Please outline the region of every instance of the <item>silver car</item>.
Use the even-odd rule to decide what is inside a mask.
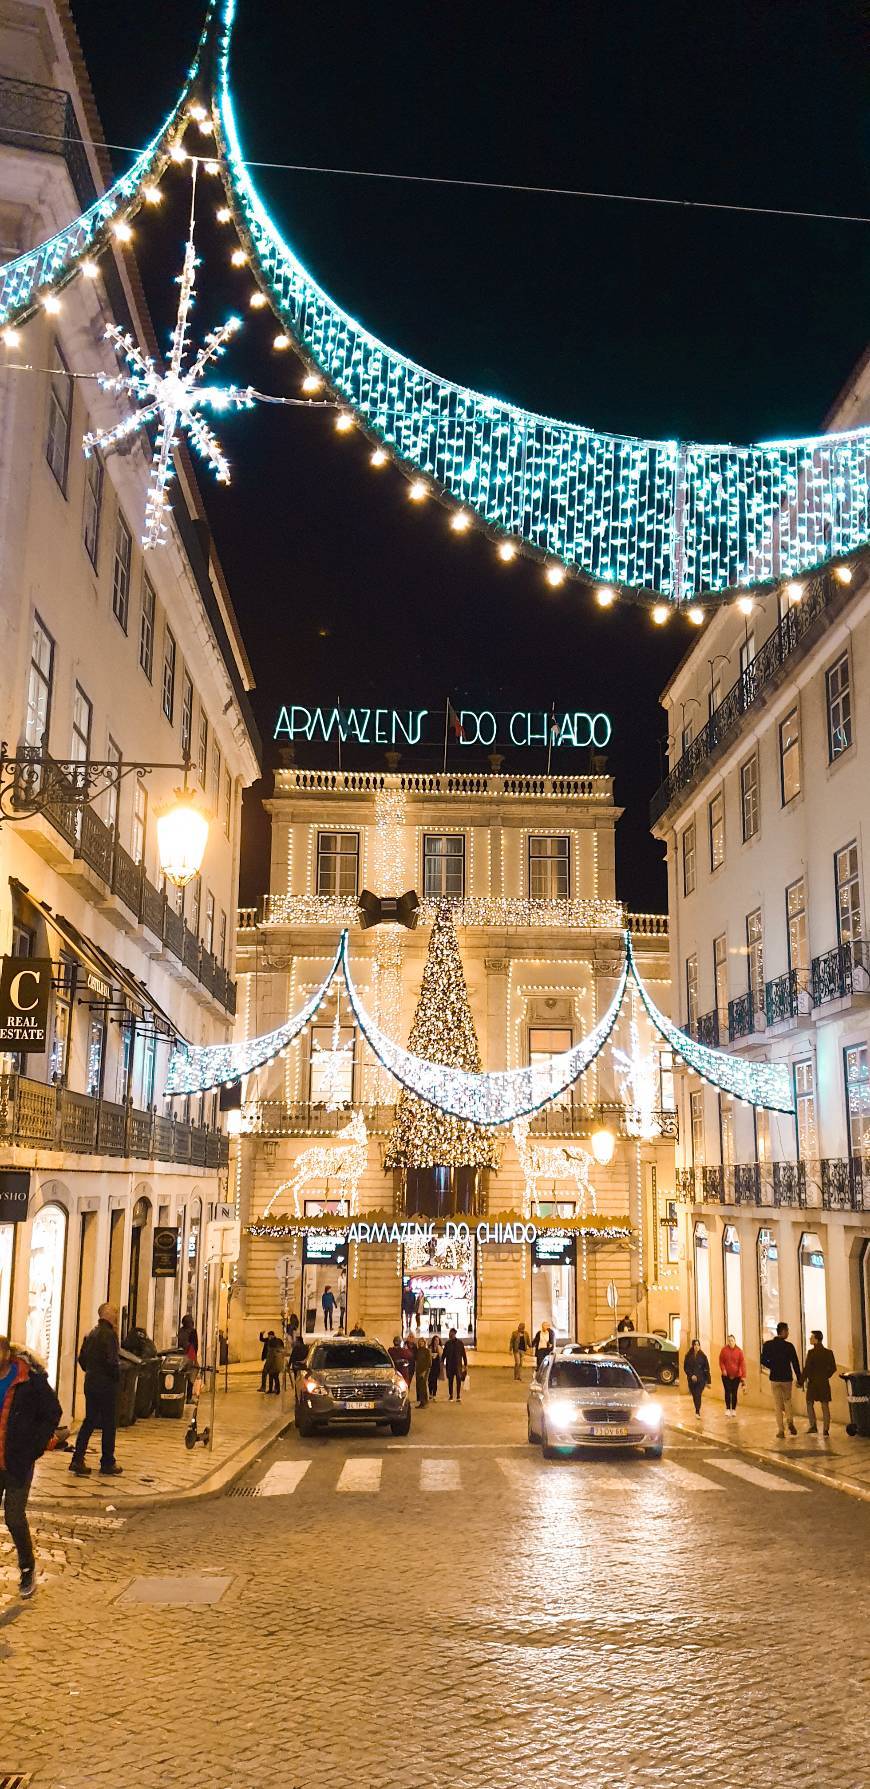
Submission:
[[[545,1457],[587,1446],[609,1446],[641,1450],[650,1457],[660,1458],[663,1450],[664,1412],[660,1404],[652,1400],[634,1368],[618,1354],[564,1352],[546,1357],[531,1383],[527,1403],[529,1443],[541,1443]]]

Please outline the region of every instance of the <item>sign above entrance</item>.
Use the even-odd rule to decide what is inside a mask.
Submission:
[[[42,1052],[46,1048],[49,998],[52,984],[52,963],[50,959],[25,958],[18,956],[4,956],[0,965],[0,1047],[17,1052]]]
[[[273,734],[275,740],[337,741],[390,747],[440,743],[446,735],[444,710],[353,707],[309,707],[293,704],[280,707]],[[454,710],[450,708],[449,728],[460,746],[491,748],[495,746],[604,749],[612,738],[612,721],[606,713],[581,710]]]
[[[472,1226],[463,1220],[427,1223],[411,1220],[339,1220],[340,1227],[328,1227],[322,1218],[308,1221],[294,1219],[254,1222],[246,1228],[250,1236],[279,1240],[303,1235],[308,1260],[333,1260],[336,1247],[344,1249],[347,1243],[359,1245],[404,1244],[430,1244],[439,1239],[460,1243],[473,1239],[480,1245],[508,1246],[526,1244],[537,1246],[544,1239],[572,1239],[578,1235],[591,1239],[624,1240],[633,1235],[629,1218],[592,1215],[577,1218],[529,1222],[519,1217],[495,1221],[481,1221]]]
[[[30,1182],[30,1174],[28,1170],[1,1170],[0,1175],[0,1224],[12,1224],[24,1221],[27,1217]]]

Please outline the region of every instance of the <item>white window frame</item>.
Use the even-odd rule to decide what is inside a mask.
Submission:
[[[570,834],[530,834],[528,838],[527,857],[529,899],[558,900],[570,898],[571,872]],[[536,879],[548,886],[535,888]],[[538,868],[538,877],[533,876],[533,864]],[[554,887],[563,881],[565,887]],[[535,849],[546,845],[546,850]]]
[[[116,518],[112,571],[112,612],[126,634],[128,630],[130,589],[132,565],[132,534],[120,510]]]
[[[682,835],[682,858],[683,892],[685,898],[694,892],[696,885],[696,824],[693,819],[685,828]]]
[[[847,650],[825,671],[825,688],[828,737],[829,763],[833,763],[851,747],[853,740],[851,686],[851,671],[849,654]]]
[[[786,806],[801,793],[801,747],[800,708],[796,703],[779,725],[780,780],[781,798],[781,805]],[[786,730],[793,726],[793,733],[786,739]],[[793,788],[789,783],[790,777],[795,779]]]
[[[53,358],[48,387],[48,410],[45,452],[46,461],[61,492],[66,498],[68,475],[73,399],[73,380],[59,344],[55,339],[53,346]]]
[[[721,867],[725,859],[725,815],[724,792],[721,788],[711,798],[708,804],[708,815],[710,866],[711,874]],[[718,820],[714,816],[714,810],[718,810]]]
[[[94,570],[98,565],[104,468],[100,455],[92,450],[85,463],[82,530],[83,543]]]
[[[463,899],[465,892],[465,873],[466,843],[464,833],[439,833],[426,831],[423,836],[423,885],[424,899],[438,899],[444,897]],[[455,881],[459,886],[450,886]]]
[[[740,784],[742,831],[743,842],[748,842],[758,834],[760,823],[760,790],[759,759],[757,750],[740,766]]]

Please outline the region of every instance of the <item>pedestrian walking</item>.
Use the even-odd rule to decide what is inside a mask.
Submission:
[[[397,1335],[393,1337],[393,1345],[387,1350],[396,1369],[403,1377],[409,1386],[413,1373],[413,1357],[411,1348],[403,1340],[401,1336]]]
[[[416,1294],[409,1281],[403,1288],[401,1307],[404,1328],[410,1330],[412,1323],[416,1308]]]
[[[420,1332],[425,1309],[426,1300],[423,1291],[419,1290],[415,1302],[414,1313],[417,1331]]]
[[[736,1414],[738,1393],[746,1378],[746,1365],[743,1350],[739,1347],[733,1334],[729,1334],[719,1356],[719,1367],[724,1390],[726,1415]]]
[[[711,1376],[709,1362],[697,1339],[693,1339],[684,1359],[684,1370],[695,1409],[696,1417],[700,1418],[703,1393],[711,1381]]]
[[[298,1314],[292,1312],[286,1319],[283,1324],[286,1341],[286,1345],[291,1349],[296,1335],[300,1328],[300,1322]]]
[[[268,1379],[267,1394],[280,1395],[281,1386],[280,1382],[285,1360],[285,1350],[283,1342],[278,1336],[272,1334],[266,1358],[266,1367]]]
[[[327,1284],[321,1297],[321,1305],[323,1313],[325,1331],[333,1330],[334,1314],[336,1303],[336,1298],[331,1286]]]
[[[543,1322],[533,1338],[533,1345],[536,1361],[536,1370],[539,1370],[544,1359],[553,1352],[555,1344],[555,1335],[550,1323]]]
[[[432,1365],[432,1353],[426,1337],[418,1336],[415,1347],[415,1362],[416,1401],[418,1409],[427,1406],[429,1396],[428,1383],[430,1370]]]
[[[509,1347],[513,1357],[514,1373],[515,1380],[521,1380],[525,1354],[530,1350],[530,1339],[527,1334],[524,1321],[520,1320],[516,1326],[510,1338]]]
[[[8,1338],[0,1336],[0,1498],[3,1502],[5,1522],[16,1549],[20,1576],[20,1595],[28,1599],[35,1591],[35,1557],[26,1511],[35,1463],[46,1450],[61,1417],[61,1407],[41,1365],[33,1355],[11,1348]]]
[[[260,1390],[264,1394],[267,1390],[268,1368],[267,1364],[270,1347],[279,1340],[274,1330],[270,1328],[269,1332],[259,1332],[259,1339],[262,1345],[261,1350],[261,1360],[262,1364]]]
[[[106,1302],[98,1308],[98,1324],[84,1338],[78,1356],[79,1366],[84,1370],[85,1419],[78,1431],[69,1470],[77,1476],[88,1476],[92,1469],[85,1464],[86,1450],[92,1435],[97,1428],[101,1433],[100,1474],[107,1476],[119,1475],[123,1470],[115,1460],[117,1394],[120,1377],[117,1309]]]
[[[430,1334],[429,1343],[431,1358],[428,1383],[429,1397],[434,1401],[437,1396],[438,1386],[443,1368],[443,1349],[440,1337],[436,1331]]]
[[[788,1339],[790,1326],[782,1320],[777,1324],[775,1337],[767,1340],[761,1349],[761,1366],[769,1372],[773,1403],[777,1424],[777,1438],[784,1438],[784,1421],[787,1421],[789,1435],[797,1435],[792,1404],[792,1393],[793,1381],[799,1386],[803,1383],[799,1360],[793,1345]]]
[[[448,1339],[444,1347],[444,1365],[447,1379],[449,1402],[454,1400],[460,1402],[462,1385],[467,1375],[467,1356],[464,1344],[457,1336],[456,1328],[452,1327],[449,1331]]]
[[[810,1332],[810,1346],[805,1359],[802,1376],[806,1400],[809,1433],[818,1433],[815,1407],[817,1403],[821,1405],[823,1425],[823,1435],[827,1437],[830,1433],[831,1378],[836,1373],[836,1360],[833,1352],[823,1345],[823,1332],[817,1329]]]

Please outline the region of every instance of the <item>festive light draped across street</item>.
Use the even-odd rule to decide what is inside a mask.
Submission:
[[[471,1073],[428,1061],[406,1049],[387,1036],[366,1011],[353,980],[349,960],[349,934],[344,931],[328,975],[297,1014],[274,1032],[241,1043],[205,1046],[179,1045],[168,1066],[167,1095],[198,1094],[222,1083],[229,1085],[263,1066],[288,1047],[314,1017],[340,970],[356,1023],[381,1066],[405,1088],[439,1110],[480,1126],[508,1125],[558,1098],[589,1066],[607,1042],[619,1016],[630,978],[654,1028],[688,1067],[707,1082],[752,1106],[793,1114],[794,1094],[787,1063],[749,1062],[701,1044],[672,1023],[655,1005],[639,974],[627,931],[623,939],[623,959],[613,1000],[591,1033],[568,1051],[525,1069]]]
[[[308,370],[302,388],[339,404],[337,427],[346,435],[357,423],[374,444],[373,465],[394,461],[409,478],[409,496],[420,502],[433,495],[449,505],[457,533],[477,522],[495,538],[502,560],[523,551],[541,559],[552,586],[575,574],[595,582],[604,607],[620,592],[651,603],[653,622],[666,621],[673,607],[683,608],[693,622],[704,620],[703,601],[722,599],[737,589],[794,579],[863,548],[870,538],[870,429],[740,446],[637,439],[546,417],[439,377],[377,339],[334,301],[307,272],[269,214],[244,161],[229,78],[229,47],[237,0],[212,0],[199,46],[177,105],[129,171],[79,218],[0,270],[0,319],[7,347],[18,341],[16,326],[40,308],[57,309],[61,287],[78,273],[95,274],[95,258],[111,243],[129,240],[131,215],[161,197],[156,184],[169,165],[190,159],[181,139],[194,123],[215,142],[201,159],[209,171],[222,174],[227,202],[218,216],[235,224],[240,242],[230,259],[256,277],[251,304],[270,305],[282,328],[274,346],[296,347]],[[149,546],[158,538],[175,423],[186,426],[222,478],[227,465],[201,420],[193,415],[196,361],[186,374],[176,367],[174,384],[133,360],[133,386],[164,420],[145,535]],[[141,427],[141,411],[126,426]]]

